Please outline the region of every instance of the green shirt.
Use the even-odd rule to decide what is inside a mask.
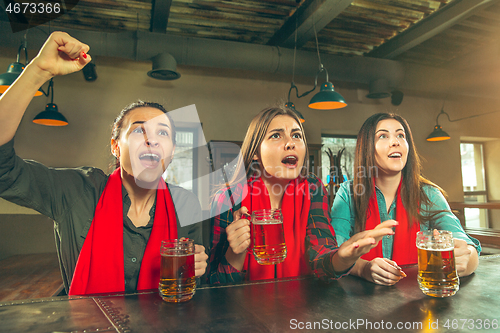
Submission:
[[[95,208],[105,187],[108,177],[102,170],[90,167],[70,168],[49,168],[35,161],[21,159],[14,153],[14,140],[0,147],[0,197],[19,205],[31,208],[54,220],[56,246],[65,289],[69,290],[77,260],[94,216]],[[122,186],[124,227],[124,260],[125,288],[127,292],[136,290],[141,262],[152,229],[156,202],[150,210],[150,221],[145,227],[136,227],[127,216],[131,203],[127,191]],[[202,234],[201,223],[190,224],[194,221],[201,222],[201,210],[199,202],[194,194],[184,189],[169,184],[168,187],[175,205],[178,224],[178,237],[187,237],[193,239],[196,244],[202,244]]]
[[[442,194],[436,187],[424,184],[423,189],[433,205],[432,207],[425,207],[424,213],[430,211],[444,211],[436,215],[433,225],[435,229],[446,230],[453,232],[453,237],[464,240],[467,244],[475,246],[476,249],[480,254],[481,248],[479,241],[466,234],[461,225],[457,217],[452,213],[446,200]],[[331,213],[332,221],[332,225],[335,231],[337,241],[339,246],[354,234],[355,216],[355,211],[354,202],[351,191],[351,186],[352,180],[342,183],[335,197]],[[384,194],[376,187],[377,200],[381,222],[392,219],[396,219],[396,197],[387,211]],[[389,235],[382,238],[382,250],[384,258],[392,259],[394,237]],[[421,230],[428,230],[427,224],[420,224]]]

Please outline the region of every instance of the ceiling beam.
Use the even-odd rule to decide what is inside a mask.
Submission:
[[[472,71],[491,71],[493,67],[498,74],[500,67],[500,65],[498,61],[500,53],[500,37],[490,41],[487,45],[478,48],[471,52],[465,55],[452,60],[446,64],[445,68],[452,69]],[[500,28],[496,35],[496,36],[500,36]]]
[[[317,54],[313,52],[297,50],[296,56],[297,60],[294,67],[294,50],[255,44],[209,39],[176,36],[168,34],[135,31],[131,32],[113,33],[71,29],[67,28],[65,32],[91,46],[89,54],[97,60],[101,56],[134,61],[149,62],[157,53],[168,52],[174,56],[179,65],[194,66],[206,68],[221,68],[291,75],[295,70],[295,74],[312,78],[317,72]],[[330,82],[337,84],[341,82],[359,84],[362,89],[375,79],[386,78],[389,82],[389,86],[410,93],[435,98],[441,98],[456,95],[482,97],[498,99],[500,95],[500,82],[496,71],[482,72],[447,69],[411,64],[405,64],[392,60],[358,56],[344,57],[325,54],[321,56],[323,64],[329,71]],[[6,51],[10,49],[11,58],[6,58],[4,53],[0,54],[0,62],[6,66],[14,60],[20,43],[24,38],[25,31],[11,33],[10,23],[0,21],[0,34],[0,46]],[[43,44],[47,36],[43,29],[31,29],[27,35],[27,45],[31,55],[35,54]],[[6,67],[0,68],[4,72]],[[118,70],[121,65],[116,65]]]
[[[306,0],[295,12],[293,15],[288,18],[282,26],[268,41],[266,45],[272,45],[293,48],[295,43],[295,33],[297,25],[297,48],[302,46],[314,37],[314,27],[319,32],[336,17],[350,5],[353,0]]]
[[[160,33],[166,33],[167,29],[168,21],[172,0],[154,0],[152,4],[151,23],[151,32]]]
[[[425,18],[410,28],[394,37],[369,53],[368,56],[380,58],[393,59],[397,56],[431,38],[454,25],[466,19],[471,16],[476,12],[484,9],[499,2],[499,0],[457,0]]]
[[[167,52],[173,56],[179,65],[231,69],[291,75],[294,71],[296,75],[312,77],[317,73],[317,56],[316,52],[289,49],[272,46],[212,39],[180,36],[169,34],[135,31],[115,33],[73,29],[67,28],[67,33],[90,46],[90,54],[95,60],[99,56],[150,62],[153,57],[160,53]],[[364,85],[368,85],[374,79],[384,78],[388,80],[391,87],[399,87],[404,77],[403,67],[401,63],[391,60],[361,57],[346,57],[324,54],[322,58],[322,63],[329,71],[330,82],[350,82]],[[23,38],[25,32],[9,33],[10,27],[7,22],[0,22],[0,31],[9,32],[4,34],[0,33],[0,47],[13,48],[13,55]],[[40,48],[47,37],[43,30],[32,28],[27,36],[27,45],[33,55]]]

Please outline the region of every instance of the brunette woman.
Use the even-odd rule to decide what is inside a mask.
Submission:
[[[13,139],[25,111],[33,96],[42,84],[56,75],[65,75],[82,69],[91,59],[88,46],[64,33],[55,32],[48,39],[35,59],[29,64],[16,81],[0,98],[0,122],[3,128],[0,134],[0,196],[20,205],[32,208],[55,220],[56,242],[64,284],[70,295],[78,295],[130,291],[158,288],[160,261],[160,243],[162,239],[188,237],[201,244],[201,231],[199,225],[181,227],[180,221],[201,221],[198,200],[193,194],[181,188],[165,184],[161,176],[168,165],[175,148],[175,129],[173,121],[160,104],[139,102],[126,107],[115,120],[111,141],[111,150],[117,161],[117,168],[110,176],[95,168],[85,167],[73,169],[60,169],[50,168],[33,161],[24,160],[15,155]],[[202,245],[197,245],[195,251],[195,274],[199,277],[205,273],[207,256]]]
[[[242,157],[235,173],[247,175],[243,180],[233,179],[230,187],[224,188],[218,192],[212,205],[212,249],[210,255],[208,278],[210,283],[221,283],[274,278],[301,276],[313,273],[324,279],[335,279],[345,275],[360,255],[369,251],[383,235],[391,234],[394,222],[390,221],[382,224],[373,230],[355,236],[338,248],[330,222],[325,186],[313,175],[308,175],[305,167],[305,160],[308,155],[307,143],[301,123],[294,112],[284,107],[276,107],[262,110],[251,122],[241,148]],[[270,208],[282,210],[285,240],[288,252],[284,262],[276,265],[259,265],[249,250],[251,239],[250,223],[247,217],[253,210]]]
[[[349,240],[355,233],[375,228],[385,221],[397,222],[394,235],[386,235],[379,244],[357,261],[351,273],[374,283],[384,285],[393,285],[406,276],[400,265],[417,264],[416,232],[420,230],[437,229],[452,231],[455,239],[455,254],[457,271],[460,276],[470,275],[477,267],[480,245],[478,241],[465,233],[458,220],[451,211],[441,188],[422,176],[420,159],[416,150],[408,123],[399,115],[384,113],[378,113],[368,118],[362,126],[358,135],[356,147],[354,181],[343,182],[336,196],[332,209],[332,222],[339,245]]]

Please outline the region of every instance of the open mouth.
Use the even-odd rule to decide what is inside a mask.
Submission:
[[[140,160],[148,162],[158,162],[160,161],[160,157],[158,154],[152,153],[144,153],[139,156],[139,158]]]
[[[390,153],[389,158],[392,158],[397,159],[402,157],[402,154],[398,152],[396,152],[391,154]]]
[[[297,164],[298,160],[299,159],[295,156],[292,156],[292,155],[284,158],[281,162],[284,164],[291,166],[295,166]]]
[[[160,162],[161,158],[159,154],[153,153],[147,152],[149,153],[143,153],[139,155],[139,161],[140,159],[142,165],[147,168],[156,168]]]

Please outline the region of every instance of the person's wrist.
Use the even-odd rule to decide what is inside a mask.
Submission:
[[[332,256],[332,260],[331,258],[333,269],[337,272],[342,272],[346,270],[352,266],[356,261],[353,261],[342,257],[339,253],[339,251],[338,251]]]
[[[21,75],[25,74],[24,75],[29,77],[30,82],[32,82],[35,86],[39,87],[37,89],[52,78],[54,77],[54,75],[48,71],[41,68],[36,62],[36,59],[29,64],[26,67]]]
[[[237,254],[233,251],[231,247],[229,246],[226,252],[225,257],[227,262],[237,270],[240,271],[242,270],[246,254],[246,251],[242,252],[244,253]]]
[[[370,261],[364,261],[362,264],[361,273],[361,277],[368,281],[374,282],[373,281],[371,273],[371,268],[372,262]]]

